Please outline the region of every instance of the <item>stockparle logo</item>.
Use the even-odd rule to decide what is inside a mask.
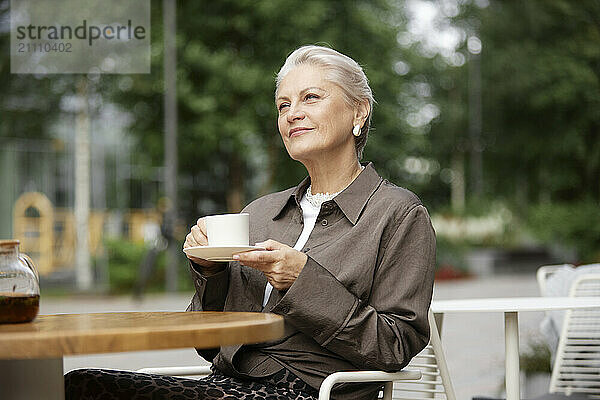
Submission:
[[[130,0],[126,1],[108,0],[99,1],[93,0],[11,0],[10,18],[11,22],[11,72],[26,74],[95,73],[150,73],[150,0]]]

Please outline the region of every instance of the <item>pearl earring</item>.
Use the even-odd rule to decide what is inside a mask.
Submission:
[[[360,131],[360,124],[359,126],[358,124],[353,127],[353,135],[357,137],[360,136],[361,132]]]

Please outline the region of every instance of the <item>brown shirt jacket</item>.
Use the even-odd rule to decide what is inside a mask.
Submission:
[[[198,352],[218,369],[231,376],[258,377],[274,373],[283,366],[317,389],[328,374],[345,370],[373,370],[396,371],[401,369],[427,344],[429,337],[427,314],[432,295],[435,254],[435,235],[426,209],[414,194],[381,178],[370,162],[352,184],[332,200],[323,203],[314,228],[303,250],[308,256],[307,262],[297,279],[287,291],[273,290],[266,308],[262,308],[266,279],[261,272],[234,262],[229,263],[221,274],[204,277],[194,263],[191,269],[196,291],[188,310],[271,312],[285,317],[285,335],[281,340],[250,346],[231,346]],[[252,202],[242,211],[250,214],[250,243],[272,239],[293,247],[304,227],[300,199],[311,181],[308,176],[297,187],[264,196]],[[376,397],[378,385],[345,385],[334,390],[335,399],[368,399]]]

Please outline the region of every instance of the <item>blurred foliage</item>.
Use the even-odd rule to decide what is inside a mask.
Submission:
[[[529,216],[529,224],[538,236],[549,245],[558,245],[565,247],[575,248],[579,254],[581,263],[592,263],[600,261],[600,209],[595,201],[579,201],[575,202],[545,203],[530,207]]]
[[[138,243],[117,239],[105,240],[105,245],[108,258],[109,282],[109,291],[114,294],[121,293],[131,293],[138,278],[141,263],[149,249],[142,243]],[[153,292],[164,291],[165,287],[165,251],[158,254],[154,269],[144,289],[145,292]],[[178,289],[182,291],[189,291],[194,289],[188,274],[180,273]],[[187,263],[186,266],[182,265],[180,270],[187,269]]]
[[[520,369],[527,375],[531,375],[537,373],[551,373],[551,352],[547,344],[539,339],[535,339],[527,344],[527,349],[520,354]]]
[[[2,97],[0,104],[0,138],[6,137],[37,138],[49,136],[49,123],[60,115],[60,102],[63,96],[74,93],[76,75],[55,75],[51,77],[42,75],[14,74],[10,73],[10,38],[9,34],[10,18],[10,0],[0,0],[0,90]]]
[[[296,184],[306,174],[303,166],[288,157],[277,132],[274,101],[274,76],[290,52],[304,44],[326,44],[353,57],[364,67],[378,102],[373,115],[373,127],[363,160],[372,161],[383,176],[417,193],[432,212],[450,210],[452,185],[463,167],[468,214],[485,215],[485,204],[496,200],[508,205],[516,220],[527,221],[542,240],[576,246],[583,261],[597,260],[600,249],[597,218],[600,205],[600,17],[600,1],[530,0],[523,2],[459,0],[431,1],[462,37],[454,54],[428,51],[421,40],[414,39],[406,2],[390,0],[314,0],[298,3],[269,0],[226,0],[213,2],[203,0],[177,3],[177,77],[179,153],[179,214],[186,225],[200,215],[234,210],[260,195]],[[152,0],[152,73],[137,75],[103,75],[91,81],[92,91],[101,95],[101,104],[117,103],[132,116],[131,133],[137,144],[131,163],[155,167],[163,165],[163,37],[161,0]],[[76,82],[83,75],[10,75],[8,24],[9,0],[0,0],[0,92],[0,137],[49,137],[53,119],[69,113],[61,108],[61,101],[75,93]],[[469,136],[471,90],[478,73],[481,79],[482,131],[477,143]],[[482,151],[483,194],[476,194],[471,153]],[[474,56],[466,49],[469,37],[481,39],[480,73],[474,67]],[[232,192],[241,193],[241,205],[232,200]],[[452,204],[452,214],[465,215],[460,211]],[[159,199],[145,199],[151,205]]]
[[[491,1],[489,7],[482,9],[467,5],[458,19],[469,34],[479,36],[483,44],[481,55],[484,169],[486,193],[496,198],[501,197],[519,200],[522,207],[542,201],[577,201],[591,197],[600,206],[600,112],[600,45],[600,2],[593,0],[573,2],[562,0],[532,0],[523,3],[498,1]]]
[[[436,242],[436,258],[437,262],[436,267],[439,269],[445,266],[451,266],[451,267],[459,270],[466,271],[467,269],[465,257],[471,247],[464,242],[459,242],[450,240],[443,236],[437,235]]]
[[[178,5],[177,53],[178,57],[177,87],[178,93],[180,174],[189,177],[190,185],[181,187],[181,211],[185,220],[194,220],[199,215],[209,212],[235,211],[235,205],[224,201],[232,191],[242,192],[242,205],[261,195],[297,184],[306,173],[303,166],[288,157],[277,130],[274,100],[274,77],[289,53],[301,45],[313,43],[326,44],[352,56],[364,66],[380,105],[375,110],[373,139],[367,148],[366,159],[377,161],[382,166],[390,159],[398,159],[416,146],[406,144],[411,138],[400,134],[397,97],[402,81],[392,69],[399,52],[395,39],[395,27],[391,16],[398,15],[387,1],[309,1],[302,4],[302,18],[297,17],[298,4],[271,0],[247,1],[228,0],[216,2],[185,2]],[[160,29],[153,29],[152,74],[135,76],[129,91],[115,91],[115,98],[134,112],[136,120],[131,130],[138,138],[146,156],[159,166],[163,158],[162,91],[162,41]],[[157,19],[154,26],[162,25]]]
[[[506,247],[514,244],[516,234],[519,229],[519,224],[513,217],[512,213],[504,204],[496,202],[489,202],[485,208],[479,208],[475,207],[471,210],[458,213],[450,212],[445,213],[443,212],[434,214],[432,217],[437,234],[446,237],[450,240],[457,242],[462,242],[474,246],[495,246]]]
[[[582,262],[598,261],[600,256],[600,237],[597,219],[600,215],[600,74],[600,2],[593,0],[583,0],[575,3],[563,0],[533,0],[522,3],[491,0],[487,7],[479,7],[478,2],[464,1],[452,22],[466,33],[459,51],[467,61],[463,67],[434,68],[442,62],[436,57],[424,71],[426,82],[431,86],[432,100],[440,107],[440,116],[433,121],[430,132],[431,154],[442,168],[451,168],[453,157],[462,160],[466,177],[467,213],[478,214],[478,203],[501,201],[510,206],[515,222],[522,221],[530,224],[530,230],[551,246],[557,243],[577,250]],[[470,64],[473,57],[466,48],[469,37],[478,37],[483,45],[480,57],[482,120],[481,144],[473,143],[469,135],[469,86],[473,84],[476,72]],[[484,194],[478,199],[474,192],[469,155],[479,146],[482,151]],[[426,195],[435,190],[438,204],[441,194],[449,205],[449,191],[435,189],[439,184],[435,175],[422,193]]]
[[[137,277],[140,263],[146,250],[145,245],[121,240],[107,240],[105,244],[108,256],[109,274],[109,286],[111,292],[131,292]],[[164,270],[164,256],[159,261],[157,270]],[[149,287],[157,283],[154,281],[149,283]]]

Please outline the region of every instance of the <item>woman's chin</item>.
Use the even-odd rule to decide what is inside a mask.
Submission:
[[[313,159],[319,158],[320,154],[323,152],[313,147],[299,147],[291,146],[291,148],[288,148],[288,153],[292,159],[301,162],[307,161]]]
[[[286,147],[287,151],[291,158],[297,161],[301,161],[305,159],[313,158],[318,152],[314,145],[310,143],[302,143],[299,141],[295,141],[291,143],[287,143]]]

